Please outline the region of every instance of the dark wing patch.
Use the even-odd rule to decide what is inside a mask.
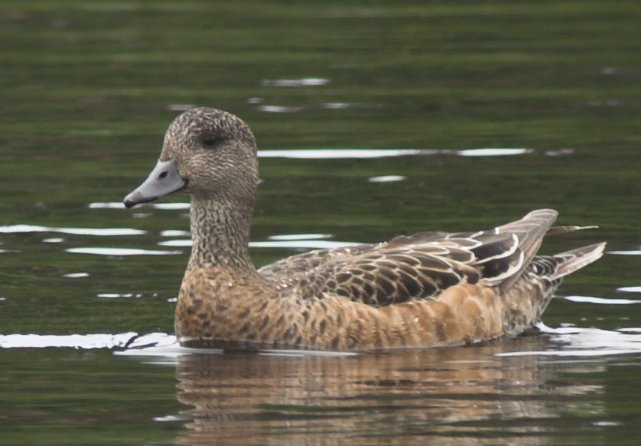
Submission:
[[[550,209],[541,209],[530,212],[521,219],[495,228],[496,232],[502,234],[514,234],[518,240],[518,244],[523,257],[518,270],[514,272],[500,283],[500,287],[504,290],[509,289],[518,279],[534,257],[538,250],[546,233],[551,227],[558,215],[557,211]]]
[[[518,272],[521,268],[523,260],[523,253],[519,246],[519,240],[517,236],[513,234],[492,234],[477,237],[481,244],[471,249],[476,258],[473,264],[479,267],[484,279],[490,283],[497,283]]]

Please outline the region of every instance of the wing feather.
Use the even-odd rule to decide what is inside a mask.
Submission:
[[[520,220],[486,231],[463,233],[428,232],[396,237],[385,243],[357,245],[344,248],[312,251],[287,258],[258,270],[263,276],[285,286],[297,287],[297,294],[303,298],[322,298],[329,295],[338,296],[376,306],[383,306],[415,300],[436,298],[444,289],[463,282],[474,283],[481,281],[504,290],[510,287],[523,273],[531,262],[539,247],[542,239],[556,218],[556,211],[544,209],[529,213]]]

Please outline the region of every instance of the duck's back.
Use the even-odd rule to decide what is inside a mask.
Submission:
[[[532,260],[546,232],[551,226],[557,214],[551,210],[539,210],[529,214],[521,220],[486,231],[459,233],[429,232],[397,237],[381,244],[363,244],[333,249],[317,250],[293,256],[263,267],[259,271],[263,276],[277,283],[291,287],[296,287],[301,296],[307,298],[321,298],[326,294],[335,294],[350,300],[362,302],[374,306],[382,306],[425,299],[434,299],[447,288],[462,283],[481,283],[506,289],[516,282]]]

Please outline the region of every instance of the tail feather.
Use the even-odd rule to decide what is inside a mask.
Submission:
[[[603,242],[582,247],[554,255],[553,257],[557,262],[557,267],[549,279],[556,280],[566,276],[582,268],[599,259],[603,254],[606,244],[607,243]]]
[[[548,229],[547,235],[553,235],[571,232],[583,230],[594,229],[598,229],[599,227],[595,225],[585,226],[566,225],[564,226],[553,226]]]

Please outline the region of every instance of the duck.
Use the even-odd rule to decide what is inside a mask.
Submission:
[[[536,255],[546,234],[563,233],[585,228],[578,226],[552,226],[558,215],[553,209],[537,209],[515,221],[487,230],[467,232],[427,232],[396,236],[388,241],[308,251],[256,268],[249,254],[250,227],[259,178],[256,138],[242,118],[216,108],[196,107],[177,116],[167,129],[159,159],[147,178],[123,200],[127,209],[182,190],[190,195],[190,224],[192,248],[179,291],[175,311],[175,333],[181,345],[188,347],[208,347],[229,350],[292,349],[346,351],[441,347],[477,343],[528,332],[538,324],[563,278],[602,257],[606,243],[597,243],[552,255]]]

